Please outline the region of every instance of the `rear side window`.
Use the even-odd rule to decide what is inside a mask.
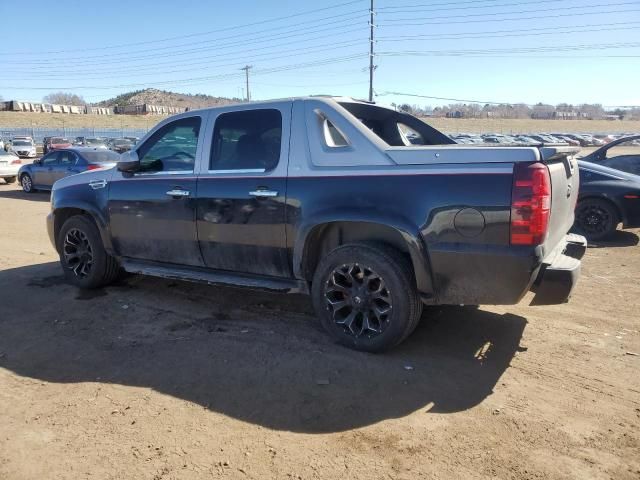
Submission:
[[[141,166],[141,171],[148,172],[175,171],[193,171],[197,149],[201,121],[200,117],[190,117],[177,120],[164,126],[154,133],[137,151]]]
[[[67,151],[62,151],[61,153],[60,151],[58,158],[58,162],[62,165],[70,166],[75,164],[77,160],[77,158],[75,154],[71,152]]]
[[[349,145],[349,142],[344,134],[319,110],[315,110],[315,112],[321,125],[324,142],[327,147],[344,147]]]
[[[224,113],[217,117],[215,124],[209,170],[213,171],[236,170],[248,170],[264,172],[272,170],[277,166],[280,158],[282,134],[282,116],[279,110],[273,109],[263,109]]]

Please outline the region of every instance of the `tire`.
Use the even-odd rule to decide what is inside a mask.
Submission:
[[[6,184],[11,184],[15,183],[16,179],[16,177],[14,176],[12,177],[5,177],[4,180]]]
[[[603,240],[612,236],[615,232],[620,221],[619,215],[614,205],[606,200],[589,198],[579,202],[576,209],[575,218],[576,229],[590,241],[596,241]]]
[[[92,219],[83,215],[70,217],[63,225],[57,237],[57,248],[66,280],[79,288],[90,289],[98,288],[109,284],[116,280],[120,271],[120,267],[117,261],[105,251],[98,229]]]
[[[20,178],[20,181],[22,188],[25,193],[32,193],[36,190],[33,187],[33,183],[32,179],[29,174],[24,173]]]
[[[312,284],[312,299],[317,316],[321,324],[339,343],[357,350],[369,352],[381,352],[396,346],[409,336],[419,323],[423,305],[417,293],[413,271],[409,262],[399,251],[384,245],[360,243],[341,246],[335,249],[322,259],[315,272]]]

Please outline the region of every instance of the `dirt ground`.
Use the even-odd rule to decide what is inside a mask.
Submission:
[[[628,354],[640,352],[640,261],[639,230],[619,232],[614,242],[590,248],[584,260],[581,280],[570,304],[548,307],[506,306],[428,308],[417,331],[406,343],[385,355],[365,355],[335,345],[317,326],[307,297],[275,295],[132,276],[117,285],[88,294],[66,285],[45,231],[44,218],[49,208],[48,193],[25,195],[15,186],[0,185],[0,480],[51,479],[179,479],[214,478],[247,479],[460,479],[640,479],[640,356]]]

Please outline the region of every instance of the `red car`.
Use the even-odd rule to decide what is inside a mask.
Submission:
[[[51,137],[48,142],[47,151],[51,151],[53,150],[70,148],[72,145],[68,139],[60,137]]]

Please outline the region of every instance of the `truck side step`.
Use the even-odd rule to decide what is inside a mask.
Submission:
[[[124,258],[121,263],[123,268],[130,273],[146,275],[170,279],[189,281],[214,285],[227,285],[245,287],[254,289],[274,291],[284,293],[310,293],[306,282],[298,280],[275,277],[246,274],[202,268],[146,261],[135,260]]]

